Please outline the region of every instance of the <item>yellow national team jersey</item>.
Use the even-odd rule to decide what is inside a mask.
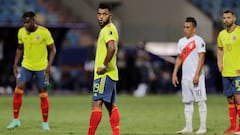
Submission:
[[[18,42],[19,44],[23,44],[24,50],[22,65],[24,67],[30,70],[36,71],[46,69],[48,62],[48,56],[47,45],[50,45],[55,42],[54,41],[48,29],[42,26],[38,26],[37,30],[33,32],[29,32],[23,27],[19,29],[18,34]]]
[[[114,40],[117,46],[118,44],[118,32],[114,24],[111,23],[102,28],[99,34],[97,45],[97,47],[95,59],[94,79],[100,78],[101,77],[107,75],[113,80],[117,81],[118,79],[118,71],[116,63],[117,55],[116,57],[117,51],[116,49],[114,56],[113,54],[113,56],[111,60],[108,64],[107,67],[107,71],[105,74],[99,75],[96,72],[98,67],[101,67],[104,62],[105,56],[106,58],[107,51],[107,47],[106,45],[109,41]]]
[[[222,30],[219,35],[217,40],[218,42],[218,47],[222,47],[223,49],[223,67],[222,76],[227,77],[232,77],[239,76],[240,74],[237,73],[237,70],[240,70],[240,62],[238,61],[240,58],[240,28],[238,25],[234,30],[233,32],[229,33],[225,30],[227,29]]]

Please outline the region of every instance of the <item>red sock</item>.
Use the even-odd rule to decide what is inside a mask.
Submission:
[[[15,88],[15,90],[13,98],[13,111],[14,119],[18,119],[19,118],[19,114],[22,103],[22,95],[24,91],[24,90],[19,88]]]
[[[112,131],[113,135],[120,135],[120,115],[117,107],[115,105],[112,109],[112,111],[110,117],[110,121],[112,129]]]
[[[231,128],[236,128],[236,122],[237,110],[235,104],[233,102],[229,102],[228,105],[228,110],[229,114],[230,124]]]
[[[49,106],[48,96],[47,92],[41,92],[39,95],[41,100],[41,104],[40,104],[42,112],[43,123],[44,122],[48,122],[48,118]]]
[[[94,135],[97,128],[101,120],[102,116],[102,112],[101,108],[93,108],[91,113],[89,127],[88,131],[88,135]]]
[[[238,118],[239,121],[238,124],[238,130],[240,130],[240,104],[237,104],[237,112],[239,120]]]

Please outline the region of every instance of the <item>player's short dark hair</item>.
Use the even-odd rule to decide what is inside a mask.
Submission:
[[[187,17],[185,21],[186,22],[192,22],[193,26],[196,27],[197,27],[197,22],[195,18],[193,17]]]
[[[22,16],[23,19],[28,17],[33,18],[37,15],[32,11],[26,11],[28,12],[24,12]]]
[[[103,9],[109,9],[107,10],[112,11],[112,5],[109,3],[108,3],[102,2],[104,3],[100,3],[98,8]]]
[[[223,13],[232,13],[230,14],[234,15],[234,12],[232,10],[228,9],[226,10],[224,10]]]

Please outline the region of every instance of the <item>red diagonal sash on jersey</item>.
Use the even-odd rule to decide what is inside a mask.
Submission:
[[[196,48],[196,44],[195,40],[194,40],[190,42],[183,48],[182,53],[182,65],[186,59],[192,51]]]

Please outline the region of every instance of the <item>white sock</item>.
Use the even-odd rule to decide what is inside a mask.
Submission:
[[[144,83],[140,83],[138,86],[137,90],[134,92],[134,96],[139,97],[144,97],[146,95],[148,86],[146,86],[148,85]]]
[[[186,128],[192,130],[192,118],[194,110],[194,107],[192,102],[188,103],[185,103],[185,108],[184,109],[186,124]]]
[[[200,101],[199,103],[198,101],[198,105],[200,120],[200,129],[206,129],[206,125],[207,111],[207,106],[205,102],[206,101]]]

